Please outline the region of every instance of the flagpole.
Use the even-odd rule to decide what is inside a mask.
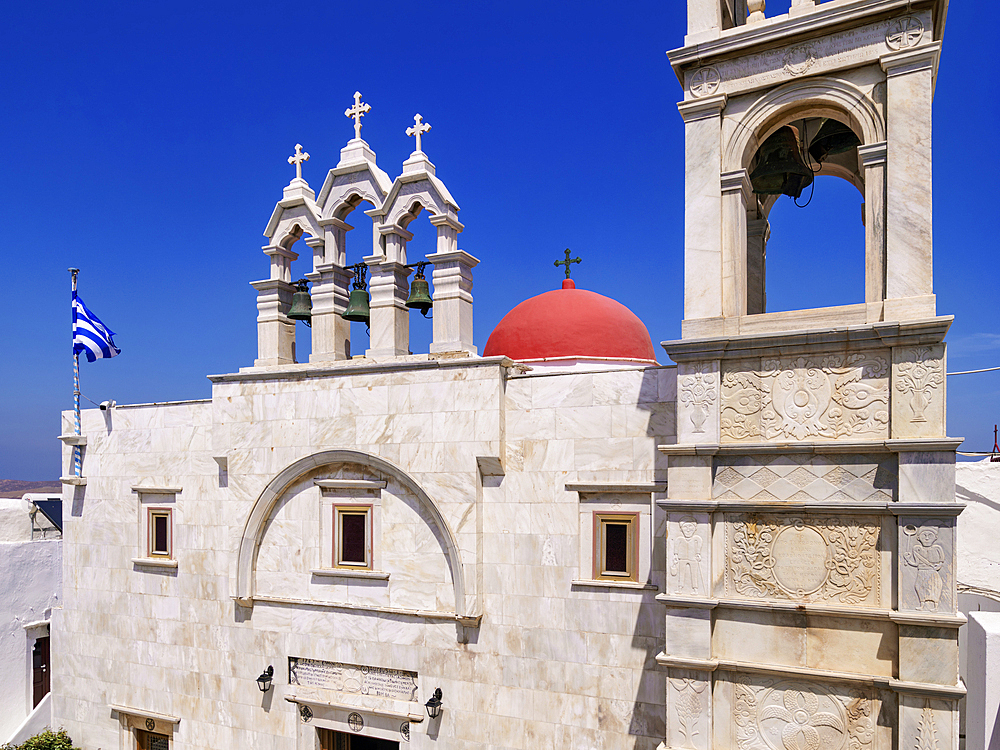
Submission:
[[[74,419],[75,433],[78,437],[81,433],[80,388],[79,363],[79,353],[75,351],[75,344],[73,348],[74,394]],[[78,478],[82,477],[82,457],[81,445],[73,445],[74,476]],[[69,268],[72,278],[72,289],[74,306],[77,290],[77,277],[80,269],[74,268]],[[75,338],[75,325],[72,336]],[[75,305],[73,311],[75,319]]]

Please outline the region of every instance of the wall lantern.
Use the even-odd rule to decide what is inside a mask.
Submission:
[[[274,671],[272,666],[269,665],[256,680],[258,686],[261,692],[266,693],[271,688],[273,675]]]
[[[440,688],[436,688],[431,698],[426,702],[425,706],[428,715],[431,720],[436,719],[441,715],[442,709],[442,691]]]

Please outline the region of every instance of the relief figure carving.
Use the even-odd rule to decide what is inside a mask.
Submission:
[[[932,392],[940,387],[944,381],[941,360],[934,357],[930,348],[920,347],[915,350],[914,360],[899,363],[896,368],[897,378],[895,385],[896,390],[903,394],[910,394],[910,408],[913,415],[910,422],[926,422],[925,411],[931,400]]]
[[[671,575],[675,580],[676,592],[681,594],[686,585],[692,595],[700,593],[701,585],[701,568],[703,539],[696,534],[698,526],[694,518],[687,516],[680,519],[678,524],[681,534],[672,540],[672,551],[670,571]]]
[[[946,555],[943,547],[937,543],[939,531],[936,526],[928,524],[920,527],[907,526],[902,529],[906,540],[906,548],[901,555],[904,563],[916,570],[913,583],[917,601],[917,609],[935,613],[939,608],[944,585],[944,581],[940,572],[946,563]]]
[[[716,375],[708,364],[699,367],[692,373],[682,375],[679,379],[679,385],[678,398],[681,403],[691,408],[690,418],[694,428],[693,432],[699,434],[704,433],[704,426],[708,418],[711,405],[715,403],[718,394]]]

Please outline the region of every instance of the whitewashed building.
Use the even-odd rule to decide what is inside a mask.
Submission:
[[[361,136],[362,96],[350,110],[356,131],[317,194],[301,176],[307,155],[296,146],[295,173],[266,226],[269,277],[252,283],[258,294],[258,358],[237,372],[214,376],[211,400],[125,407],[83,414],[83,477],[65,477],[67,518],[65,605],[55,622],[54,716],[87,748],[529,748],[957,750],[960,697],[955,550],[955,447],[945,432],[944,337],[952,319],[936,315],[931,262],[931,103],[946,7],[944,0],[796,0],[788,16],[766,18],[763,0],[688,0],[689,35],[669,59],[682,84],[686,155],[685,312],[681,340],[663,344],[676,366],[657,365],[649,334],[627,308],[567,283],[510,311],[481,351],[472,340],[473,271],[479,260],[459,247],[459,207],[420,145],[428,125],[415,117],[416,150],[391,180]],[[865,195],[866,301],[844,307],[767,313],[764,286],[768,215],[779,193],[793,195],[815,174],[839,175]],[[410,353],[408,296],[422,260],[432,269],[434,332],[428,353]],[[295,327],[292,266],[303,246],[311,252],[311,328]],[[370,348],[353,352],[345,309],[360,296],[362,274],[370,274]],[[406,256],[410,221],[424,210],[437,234],[436,251],[421,260]],[[349,257],[346,238],[366,207],[373,234],[361,257]],[[295,336],[312,335],[309,362],[295,362]]]
[[[0,661],[5,677],[5,687],[0,693],[0,744],[22,740],[50,722],[50,617],[53,609],[61,605],[62,553],[61,530],[38,506],[57,516],[59,498],[31,492],[18,499],[0,499]]]

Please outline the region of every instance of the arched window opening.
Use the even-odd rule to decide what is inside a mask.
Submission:
[[[813,116],[792,120],[771,131],[754,155],[749,170],[756,206],[747,213],[747,310],[749,314],[847,305],[865,301],[865,277],[864,178],[857,151],[861,141],[852,128],[837,118]]]
[[[375,225],[365,213],[375,208],[374,204],[358,195],[354,195],[348,200],[340,211],[336,212],[336,217],[354,228],[344,232],[344,267],[350,269],[348,273],[353,273],[351,266],[364,262],[364,258],[376,254],[376,247],[381,248],[381,239]],[[370,346],[369,326],[362,322],[350,322],[349,351],[345,353],[347,358],[357,355],[363,355]],[[348,296],[354,288],[354,275],[348,281]],[[366,285],[370,283],[370,276],[365,268],[364,280]]]
[[[410,212],[417,214],[405,227],[414,237],[407,242],[407,264],[412,265],[426,260],[426,256],[437,251],[437,228],[430,223],[431,213],[418,205]],[[428,352],[433,338],[433,328],[432,319],[434,312],[432,308],[425,317],[417,310],[411,310],[409,317],[410,343],[410,352],[415,354]],[[433,295],[433,264],[428,263],[423,272],[429,285],[429,291]],[[415,268],[409,277],[411,288],[416,271]]]
[[[775,201],[768,217],[770,236],[766,243],[765,311],[797,310],[865,302],[865,229],[863,223],[863,200],[855,187],[842,179],[818,175],[813,186],[805,190],[814,190],[812,200],[806,208],[798,208],[789,197],[783,196]]]

